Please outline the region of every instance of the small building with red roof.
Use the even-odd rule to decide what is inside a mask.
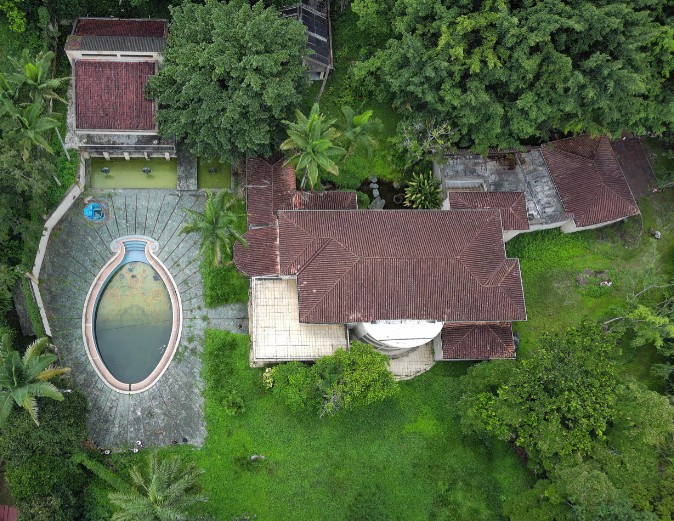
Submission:
[[[71,35],[66,40],[65,50],[72,66],[72,76],[69,111],[69,144],[77,147],[85,158],[93,156],[109,157],[162,157],[169,159],[176,156],[176,146],[173,140],[162,139],[158,134],[155,118],[157,107],[156,101],[146,98],[145,87],[149,78],[157,72],[162,59],[161,53],[168,39],[168,24],[167,20],[149,19],[81,18],[75,21]]]

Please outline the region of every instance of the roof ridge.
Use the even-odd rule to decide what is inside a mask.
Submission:
[[[618,193],[606,183],[602,174],[602,169],[597,169],[602,185],[607,189],[614,194],[620,199],[628,204],[629,206],[638,210],[637,206]],[[599,147],[606,141],[606,146],[611,147],[610,143],[607,139],[605,140],[600,139],[597,146],[597,151],[599,151]],[[621,173],[624,178],[624,173],[622,170],[622,168],[615,157],[615,161]],[[629,186],[629,183],[627,183],[630,195],[632,196],[632,201],[636,202]],[[597,154],[595,152],[595,160],[592,161],[596,163]],[[608,159],[611,160],[610,156]]]

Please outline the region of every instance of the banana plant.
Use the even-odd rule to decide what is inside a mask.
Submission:
[[[0,116],[8,115],[14,123],[14,131],[18,133],[20,138],[19,143],[21,148],[24,161],[28,161],[32,148],[36,146],[50,154],[53,154],[53,150],[43,134],[59,125],[58,118],[62,115],[55,113],[43,114],[42,102],[34,102],[27,106],[23,107],[17,107],[12,100],[6,97],[0,96]]]
[[[51,69],[54,58],[54,53],[50,51],[37,53],[34,57],[30,55],[28,50],[24,48],[20,60],[10,59],[18,72],[6,75],[7,81],[11,84],[15,84],[20,92],[19,99],[29,99],[34,103],[40,103],[44,100],[48,101],[57,100],[65,104],[67,101],[57,94],[57,90],[66,82],[68,78],[51,78]]]

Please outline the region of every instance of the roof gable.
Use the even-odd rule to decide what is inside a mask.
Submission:
[[[528,230],[529,228],[525,195],[523,192],[450,192],[449,197],[451,209],[499,209],[501,213],[502,226],[504,230]]]
[[[467,323],[444,324],[441,335],[442,343],[442,360],[478,360],[508,358],[515,358],[515,347],[510,323],[481,324]]]
[[[76,105],[76,129],[135,131],[156,131],[154,117],[156,104],[153,100],[145,99],[144,88],[149,78],[155,73],[155,63],[148,61],[126,62],[102,60],[77,60],[74,65]]]
[[[639,210],[608,139],[604,136],[596,139],[583,136],[554,142],[543,146],[541,150],[563,203],[565,211],[573,214],[576,225],[582,227],[613,221],[637,214]]]

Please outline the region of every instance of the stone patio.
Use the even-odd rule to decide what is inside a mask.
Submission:
[[[206,434],[204,420],[200,355],[204,344],[205,328],[217,328],[239,333],[247,333],[247,312],[245,303],[213,309],[205,309],[199,268],[197,236],[177,234],[187,218],[182,208],[202,209],[205,199],[201,193],[179,193],[174,190],[119,190],[92,194],[94,198],[106,205],[108,218],[102,223],[86,222],[82,214],[84,199],[77,200],[51,234],[40,279],[40,287],[52,330],[53,340],[65,365],[71,367],[74,380],[89,399],[88,429],[91,439],[100,447],[123,449],[142,439],[144,445],[166,445],[186,438],[191,445],[202,445]],[[82,311],[87,292],[94,278],[112,255],[109,246],[112,240],[125,235],[143,235],[156,239],[160,246],[158,255],[176,282],[183,306],[183,328],[181,340],[174,358],[166,372],[154,386],[146,391],[134,395],[121,394],[107,387],[95,372],[85,352],[81,329]]]
[[[251,365],[260,366],[270,363],[297,360],[308,361],[332,354],[339,348],[347,348],[346,326],[331,324],[305,324],[299,322],[299,314],[296,278],[278,279],[252,278],[250,302],[251,308]]]

